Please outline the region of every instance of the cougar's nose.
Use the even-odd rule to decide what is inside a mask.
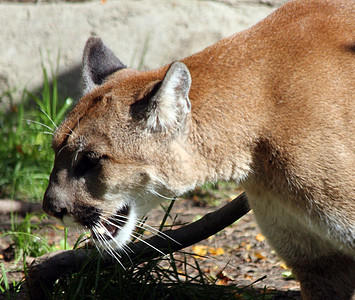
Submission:
[[[43,211],[47,213],[49,215],[53,216],[62,220],[63,218],[70,210],[64,194],[56,192],[54,188],[50,187],[48,187],[45,193],[44,198],[42,203],[42,207]]]

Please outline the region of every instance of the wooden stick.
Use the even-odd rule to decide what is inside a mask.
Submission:
[[[160,236],[154,236],[142,242],[131,243],[129,247],[135,252],[130,256],[132,260],[137,258],[141,259],[157,257],[163,255],[146,244],[151,245],[165,253],[177,251],[194,244],[213,235],[236,221],[250,211],[246,196],[242,193],[232,201],[216,211],[207,214],[197,221],[174,230],[166,230],[163,233],[171,238],[163,238]],[[88,256],[93,257],[97,256],[90,255],[97,251],[94,249],[78,249],[76,250],[65,250],[53,252],[42,256],[35,259],[29,269],[29,275],[27,279],[27,285],[30,293],[31,299],[46,299],[46,290],[50,292],[56,280],[67,273],[78,272]],[[104,267],[117,263],[113,258],[108,256],[100,265]],[[94,264],[96,258],[92,258]]]

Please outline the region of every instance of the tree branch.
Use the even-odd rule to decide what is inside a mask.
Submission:
[[[171,238],[163,238],[160,236],[154,236],[142,242],[131,243],[129,246],[134,252],[131,256],[132,260],[138,257],[141,259],[161,256],[162,255],[147,244],[151,245],[162,251],[177,251],[194,244],[213,235],[226,227],[230,225],[250,211],[250,209],[245,194],[243,193],[232,201],[216,211],[206,215],[197,221],[174,230],[166,230],[163,233]],[[46,296],[45,289],[51,290],[56,280],[66,274],[79,271],[82,265],[88,257],[95,252],[95,249],[79,249],[77,250],[66,250],[53,252],[36,258],[30,267],[27,282],[28,288],[32,299],[45,299]],[[104,267],[117,263],[112,257],[107,257],[100,265]]]

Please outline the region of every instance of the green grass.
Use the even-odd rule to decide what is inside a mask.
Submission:
[[[71,99],[59,102],[57,90],[56,72],[52,67],[52,85],[46,70],[43,66],[43,88],[40,94],[34,94],[24,90],[20,101],[13,101],[11,91],[5,93],[0,97],[5,97],[10,100],[10,107],[8,111],[0,110],[0,139],[3,143],[0,143],[0,198],[18,199],[35,202],[41,202],[46,187],[54,159],[54,154],[51,148],[51,140],[55,124],[59,124],[72,103]],[[8,279],[7,272],[20,269],[26,276],[27,270],[26,257],[36,257],[57,249],[59,246],[50,245],[43,232],[39,235],[39,231],[43,226],[43,222],[46,216],[42,213],[28,215],[24,218],[18,218],[15,214],[11,214],[11,229],[6,231],[0,227],[0,238],[10,240],[15,261],[11,270],[6,270],[1,264],[0,293],[10,298],[20,291],[23,281],[16,282]]]
[[[48,182],[48,175],[52,167],[54,158],[54,154],[51,148],[51,134],[55,128],[55,124],[59,124],[63,118],[65,113],[71,105],[72,101],[68,99],[62,104],[58,101],[57,84],[55,78],[53,80],[53,86],[51,89],[48,74],[43,67],[43,75],[44,83],[42,92],[40,96],[32,94],[25,90],[19,104],[11,103],[10,111],[0,111],[0,125],[1,129],[0,136],[1,143],[0,144],[0,198],[6,198],[27,200],[39,202],[42,198],[44,190]]]
[[[43,235],[41,236],[38,235],[38,231],[43,228],[43,221],[47,217],[43,214],[27,214],[23,220],[19,221],[16,216],[12,215],[11,230],[4,233],[0,236],[7,236],[11,237],[12,243],[14,247],[15,251],[15,256],[17,259],[22,258],[23,261],[26,261],[26,257],[37,257],[54,250],[53,246],[50,246],[47,240]]]
[[[12,261],[10,269],[6,270],[3,264],[1,265],[0,288],[0,292],[8,298],[12,299],[13,295],[19,293],[21,290],[25,277],[20,281],[10,280],[7,275],[9,271],[21,271],[26,277],[28,273],[28,267],[27,258],[34,258],[55,250],[58,250],[58,245],[51,244],[46,236],[45,230],[49,226],[45,224],[47,217],[44,213],[32,213],[27,215],[23,218],[18,218],[16,214],[11,214],[11,229],[6,231],[0,228],[0,239],[7,239],[10,241],[10,245],[7,249],[7,254]]]
[[[0,283],[0,295],[2,295],[8,299],[12,299],[14,294],[15,295],[18,294],[20,290],[23,283],[23,281],[20,282],[12,281],[9,280],[7,274],[8,272],[5,268],[3,264],[1,264]]]
[[[90,258],[80,272],[66,276],[56,284],[55,289],[51,296],[56,299],[156,299],[231,299],[232,294],[240,292],[235,286],[223,287],[215,284],[215,279],[208,276],[202,271],[197,260],[195,258],[191,264],[187,258],[191,258],[190,254],[180,252],[178,255],[170,254],[167,258],[153,259],[140,263],[135,262],[135,266],[128,265],[125,271],[118,265],[114,265],[108,268],[101,269],[99,265],[90,264]]]

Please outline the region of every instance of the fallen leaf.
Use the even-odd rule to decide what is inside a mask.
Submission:
[[[220,279],[219,278],[216,282],[217,285],[221,285],[224,286],[228,285],[228,280]]]
[[[203,258],[200,256],[205,256],[207,253],[208,247],[204,245],[196,245],[192,247],[193,252],[198,256],[195,257],[199,258]]]
[[[249,274],[244,274],[244,278],[246,279],[253,280],[253,276],[247,275]]]
[[[255,238],[256,238],[257,241],[261,242],[265,240],[265,237],[260,233],[258,234],[257,234]]]
[[[212,255],[216,256],[217,255],[223,255],[224,253],[224,249],[220,247],[214,248],[215,247],[210,247],[208,250],[208,252]]]
[[[233,280],[231,278],[223,274],[223,271],[222,270],[220,271],[216,274],[216,276],[218,279],[216,283],[219,285],[228,285],[228,282]]]
[[[64,226],[57,224],[55,224],[54,227],[60,230],[64,230],[66,228]]]
[[[285,263],[281,263],[280,267],[285,270],[290,270],[290,269]]]
[[[261,252],[256,251],[255,250],[254,255],[259,259],[265,260],[267,258],[260,253]]]

